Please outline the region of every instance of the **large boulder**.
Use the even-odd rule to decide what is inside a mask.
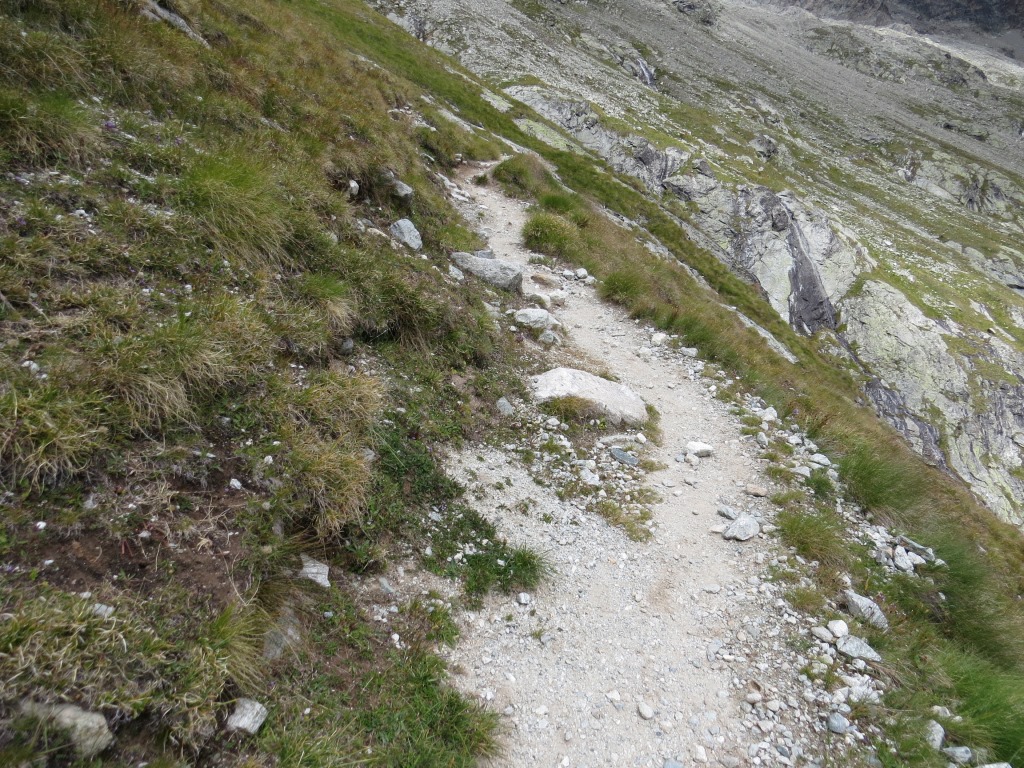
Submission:
[[[474,275],[489,284],[504,290],[515,292],[522,292],[523,271],[521,266],[500,259],[462,252],[454,252],[451,257],[459,268]]]
[[[533,384],[534,396],[538,403],[564,397],[575,397],[589,402],[613,424],[639,425],[647,421],[648,415],[645,402],[634,391],[624,385],[613,382],[583,371],[564,367],[553,369],[536,377]]]

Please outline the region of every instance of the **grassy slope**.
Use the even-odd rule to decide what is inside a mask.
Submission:
[[[350,568],[371,569],[419,530],[423,505],[458,510],[454,490],[410,438],[455,439],[483,416],[467,404],[498,392],[503,354],[472,295],[450,289],[428,262],[396,256],[354,223],[358,215],[384,223],[405,212],[389,194],[388,169],[417,188],[412,213],[431,252],[473,245],[437,192],[419,157],[426,150],[441,167],[457,154],[494,155],[495,145],[447,126],[418,97],[422,90],[471,122],[543,153],[569,186],[649,227],[679,257],[700,270],[722,298],[784,339],[803,360],[798,368],[779,361],[683,270],[656,259],[576,198],[534,218],[533,246],[583,264],[603,278],[608,295],[699,346],[844,457],[844,476],[855,498],[932,545],[956,567],[918,594],[879,582],[874,571],[854,571],[865,591],[882,595],[905,629],[887,643],[909,709],[956,698],[975,739],[1008,758],[1019,745],[1020,594],[1023,554],[1018,533],[989,519],[963,490],[928,468],[852,400],[856,390],[711,256],[695,250],[659,207],[588,160],[552,151],[519,131],[512,120],[527,110],[498,114],[451,64],[355,2],[272,4],[251,0],[230,6],[208,3],[192,17],[213,46],[205,51],[167,27],[142,22],[122,5],[6,3],[1,36],[0,153],[26,180],[0,179],[4,258],[0,271],[6,385],[0,392],[0,429],[6,498],[3,559],[18,569],[4,593],[5,610],[35,621],[0,636],[0,653],[26,641],[28,625],[103,636],[108,626],[56,590],[89,591],[115,606],[143,650],[88,689],[40,673],[67,654],[67,644],[39,650],[41,666],[20,670],[16,693],[68,698],[118,716],[124,749],[150,757],[158,747],[141,735],[157,725],[175,754],[195,756],[231,695],[274,685],[278,704],[260,738],[241,747],[239,757],[312,765],[337,764],[369,745],[388,764],[463,764],[491,743],[487,722],[444,688],[428,645],[444,631],[443,610],[402,620],[412,648],[399,652],[368,626],[344,593],[306,593],[284,577],[302,547]],[[285,602],[295,605],[314,642],[266,675],[258,666],[259,624]],[[536,562],[521,552],[521,574],[501,571],[494,551],[467,566],[474,589],[536,575]],[[434,539],[490,538],[486,524],[468,514]],[[390,392],[373,375],[347,375],[341,342],[352,335],[362,370],[389,372]],[[559,194],[535,167],[512,168],[522,190]],[[7,749],[33,750],[33,732],[18,726]],[[982,668],[1002,697],[986,698],[974,682]],[[224,589],[226,550],[243,600]],[[363,186],[354,206],[339,191],[350,177]],[[437,132],[414,126],[409,105],[434,122]],[[135,691],[139,668],[160,684]],[[78,541],[107,554],[100,560],[74,550]],[[452,384],[453,367],[470,380],[469,393]],[[192,572],[217,574],[209,583],[180,581]],[[59,573],[40,566],[50,552],[59,552]],[[244,493],[226,492],[231,477],[243,479]],[[53,168],[65,176],[24,176]],[[65,599],[75,610],[52,611]],[[364,446],[381,458],[368,464]]]
[[[293,578],[303,551],[347,570],[371,572],[427,535],[437,554],[424,565],[465,580],[468,597],[492,587],[510,589],[536,581],[540,560],[530,552],[508,550],[490,525],[460,503],[460,490],[440,473],[429,446],[481,429],[491,414],[478,408],[515,386],[476,289],[453,286],[429,259],[394,251],[371,228],[408,215],[417,222],[430,255],[479,244],[447,203],[433,174],[454,164],[456,155],[495,157],[496,145],[441,120],[416,86],[348,50],[324,22],[385,25],[358,5],[250,3],[177,4],[211,45],[204,49],[167,25],[145,21],[130,2],[3,3],[0,13],[0,165],[12,171],[0,178],[0,367],[0,469],[4,489],[0,552],[6,575],[0,588],[0,763],[41,755],[70,761],[62,736],[15,714],[21,697],[75,703],[104,713],[119,737],[104,763],[150,760],[334,766],[368,754],[389,765],[463,765],[494,747],[494,719],[449,689],[432,645],[452,637],[445,604],[434,601],[402,612],[388,627],[373,626],[343,589],[323,591]],[[272,712],[258,739],[222,741],[216,725],[242,693],[268,702]],[[270,664],[262,659],[265,629],[283,616],[308,639]],[[411,205],[391,195],[392,173],[415,187]],[[453,567],[444,559],[469,540],[479,552]],[[112,619],[93,611],[96,601],[114,607]],[[357,200],[346,199],[349,178],[361,186]],[[436,522],[424,514],[431,505],[443,512]]]

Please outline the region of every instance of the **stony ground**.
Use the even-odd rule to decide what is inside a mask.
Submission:
[[[562,306],[552,306],[562,343],[548,349],[551,365],[570,365],[613,377],[632,388],[660,413],[657,441],[634,431],[601,437],[588,446],[565,438],[565,425],[538,412],[533,402],[514,403],[512,441],[501,445],[471,445],[450,460],[450,469],[510,542],[545,552],[552,571],[536,594],[490,595],[479,609],[458,614],[463,636],[448,653],[455,685],[505,715],[504,753],[492,763],[501,766],[694,765],[790,765],[846,753],[865,737],[842,716],[850,707],[804,675],[815,620],[800,616],[781,597],[786,588],[769,575],[802,565],[772,537],[772,485],[756,438],[742,434],[739,416],[713,394],[724,383],[702,376],[703,362],[599,299],[593,286],[573,272],[534,264],[519,241],[527,206],[489,187],[463,184],[456,194],[498,258],[525,266],[524,292],[555,294]],[[384,617],[391,601],[443,586],[409,565],[366,587]],[[620,501],[635,527],[653,532],[647,541],[637,541],[593,511],[599,501]],[[725,513],[753,516],[762,531],[744,542],[724,539]],[[647,469],[628,466],[611,457],[612,446],[631,451]],[[686,445],[696,440],[712,446],[710,457],[686,457]],[[763,411],[768,432],[782,434],[770,411]],[[565,446],[565,454],[544,453],[553,446]],[[511,316],[499,321],[518,332]]]

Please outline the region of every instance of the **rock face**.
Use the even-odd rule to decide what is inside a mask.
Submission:
[[[94,712],[90,712],[71,704],[50,705],[24,700],[21,704],[21,711],[25,714],[47,722],[67,733],[76,752],[82,758],[88,760],[101,753],[114,742],[114,737],[102,715]]]
[[[935,29],[937,24],[944,22],[968,22],[989,31],[1021,27],[1024,23],[1024,7],[1014,0],[769,0],[770,4],[799,6],[818,15],[870,24],[883,25],[897,22],[910,24],[923,31]]]
[[[638,425],[647,421],[648,416],[645,403],[634,391],[625,386],[576,369],[564,368],[555,368],[535,378],[533,386],[534,396],[539,403],[562,397],[577,397],[590,403],[606,417],[611,424]]]

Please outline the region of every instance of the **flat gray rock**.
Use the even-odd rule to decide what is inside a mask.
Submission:
[[[639,395],[624,385],[610,381],[580,370],[562,367],[551,370],[535,378],[533,386],[535,400],[542,403],[553,399],[565,397],[577,397],[591,404],[613,424],[640,425],[648,420],[646,405]]]
[[[509,417],[514,415],[515,411],[514,406],[504,397],[500,397],[496,403],[496,406],[500,414],[505,417]]]
[[[958,765],[966,765],[971,762],[973,755],[971,748],[962,746],[944,748],[942,752],[950,761]]]
[[[544,309],[536,308],[519,309],[514,315],[514,319],[517,324],[525,326],[534,330],[548,330],[553,328],[560,327],[560,323],[551,313]]]
[[[618,447],[611,447],[610,453],[614,459],[628,466],[638,466],[640,460]]]
[[[705,458],[710,457],[713,453],[713,447],[707,443],[696,441],[687,442],[686,449],[686,453],[695,455],[699,458]]]
[[[851,658],[855,658],[878,662],[882,660],[880,655],[862,638],[852,635],[845,635],[837,639],[836,644],[836,648],[842,653]]]
[[[518,293],[522,291],[523,269],[518,265],[497,259],[492,256],[486,258],[481,256],[462,252],[454,252],[452,258],[458,267],[463,270],[472,274],[487,283],[501,289]]]
[[[829,731],[837,735],[841,735],[847,732],[850,726],[849,721],[842,715],[838,713],[832,713],[828,716],[826,725]]]
[[[860,618],[879,629],[887,630],[889,626],[888,620],[878,605],[869,598],[862,596],[851,590],[846,590],[845,596],[850,614],[855,617]]]
[[[329,568],[327,564],[318,561],[303,554],[300,555],[302,567],[299,573],[299,577],[306,578],[326,588],[330,588],[329,573]]]
[[[389,230],[392,236],[400,242],[416,252],[422,248],[422,239],[418,230],[415,226],[409,219],[404,218],[397,221],[390,226]]]
[[[925,725],[925,740],[933,749],[937,750],[941,749],[944,740],[945,734],[943,726],[934,720],[929,720]]]
[[[729,525],[723,533],[723,538],[731,540],[742,541],[748,540],[760,533],[760,525],[756,519],[750,516],[745,515],[738,518]]]
[[[226,729],[230,732],[242,731],[254,735],[259,729],[267,717],[268,711],[265,706],[252,699],[243,698],[237,700],[235,708],[226,723]]]

